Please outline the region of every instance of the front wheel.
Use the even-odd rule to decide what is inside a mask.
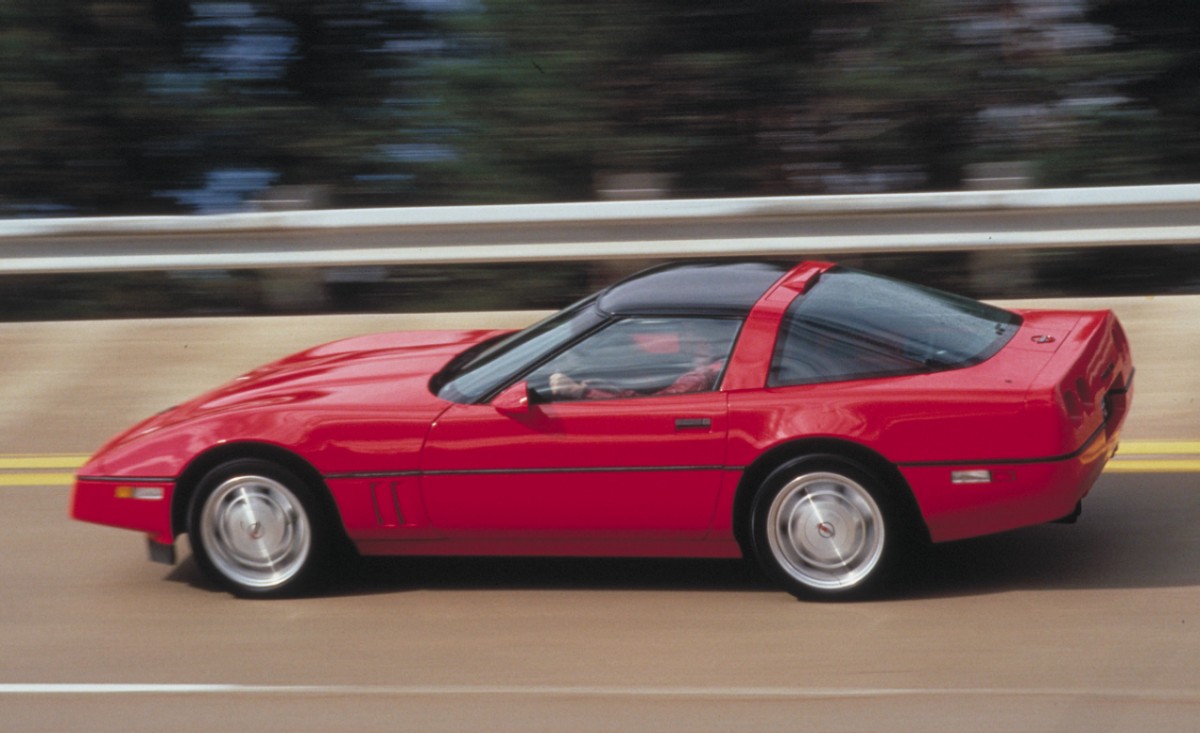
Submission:
[[[325,525],[317,512],[312,488],[292,472],[271,462],[244,458],[221,465],[205,476],[193,498],[189,513],[189,535],[196,562],[206,574],[238,596],[261,598],[293,595],[310,586],[320,573],[328,545]]]
[[[755,497],[751,512],[753,547],[763,570],[795,596],[806,599],[860,597],[877,590],[896,558],[908,532],[894,497],[886,492],[883,483],[866,470],[840,458],[817,456],[795,460],[773,471]]]

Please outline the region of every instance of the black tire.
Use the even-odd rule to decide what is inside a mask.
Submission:
[[[847,459],[829,455],[815,455],[794,459],[774,470],[763,483],[753,501],[750,514],[752,548],[762,568],[779,585],[798,598],[806,600],[858,599],[874,595],[884,586],[913,536],[913,526],[896,495],[871,471]]]
[[[293,596],[309,590],[324,576],[332,544],[327,519],[319,511],[313,487],[291,471],[275,463],[257,459],[239,459],[221,465],[209,472],[200,483],[191,500],[188,515],[189,538],[196,563],[206,575],[236,595],[248,598],[269,598]]]

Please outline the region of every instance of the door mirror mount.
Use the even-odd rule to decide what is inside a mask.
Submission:
[[[500,413],[506,415],[516,415],[527,414],[530,409],[530,397],[527,382],[519,381],[500,392],[492,402],[492,406]]]

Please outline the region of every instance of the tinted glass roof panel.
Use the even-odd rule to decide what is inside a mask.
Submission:
[[[615,315],[695,314],[744,316],[767,290],[789,270],[779,264],[756,262],[717,262],[670,265],[641,272],[612,286],[601,295],[597,305],[602,312]]]

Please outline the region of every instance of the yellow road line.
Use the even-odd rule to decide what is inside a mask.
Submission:
[[[89,456],[81,455],[24,455],[22,456],[0,456],[0,470],[51,469],[73,469],[83,465],[87,460]]]
[[[0,455],[0,485],[5,487],[22,486],[34,487],[69,486],[74,483],[74,474],[66,471],[73,471],[81,466],[88,460],[89,456],[76,454],[47,454],[27,455]]]
[[[1105,472],[1120,473],[1195,473],[1200,472],[1200,460],[1172,459],[1134,459],[1132,460],[1113,460],[1106,465]]]
[[[1118,455],[1200,455],[1200,441],[1170,441],[1154,440],[1138,441],[1121,441]]]
[[[1122,442],[1116,457],[1106,465],[1106,471],[1116,473],[1193,473],[1200,472],[1200,441],[1135,440]],[[1163,456],[1179,456],[1179,458],[1167,458]]]
[[[74,481],[74,475],[67,473],[12,473],[10,474],[0,474],[0,486],[71,486]]]

